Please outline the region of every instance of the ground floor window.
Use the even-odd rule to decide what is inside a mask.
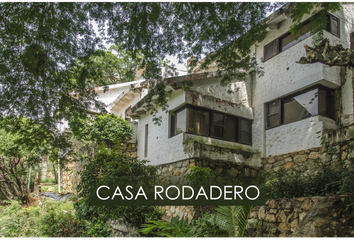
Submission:
[[[304,119],[316,115],[320,115],[334,119],[334,90],[329,89],[322,86],[317,86],[279,99],[277,99],[272,101],[265,104],[266,116],[266,129],[272,128],[280,125],[289,123]]]
[[[252,120],[250,120],[231,115],[210,110],[191,106],[186,106],[175,111],[173,116],[172,114],[170,118],[170,138],[184,132],[201,136],[205,136],[228,141],[237,142],[250,145],[252,144]]]

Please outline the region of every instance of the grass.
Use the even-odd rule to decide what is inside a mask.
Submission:
[[[54,179],[50,179],[46,177],[45,180],[41,180],[41,183],[51,183],[55,184],[58,182]]]
[[[48,189],[52,187],[56,188],[55,189],[54,193],[55,192],[58,192],[58,185],[56,184],[51,185],[41,186],[41,191],[43,192],[47,192]]]

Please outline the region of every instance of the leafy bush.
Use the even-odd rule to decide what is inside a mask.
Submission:
[[[80,200],[75,203],[76,212],[79,219],[90,221],[94,219],[104,222],[110,219],[124,218],[128,222],[136,226],[140,226],[147,219],[157,219],[156,213],[158,213],[157,208],[149,206],[90,206],[90,194],[95,191],[96,187],[101,185],[114,186],[124,186],[131,185],[134,189],[138,189],[140,185],[145,189],[151,188],[155,182],[156,178],[156,167],[145,165],[147,161],[138,161],[138,160],[109,149],[101,148],[96,154],[93,159],[87,159],[87,163],[81,173],[81,181],[78,187],[79,196]]]
[[[45,211],[39,221],[40,225],[41,235],[49,237],[72,237],[89,236],[93,236],[87,233],[88,224],[84,221],[78,221],[75,216],[72,202],[59,202],[51,200],[47,200],[44,207]]]
[[[209,181],[214,179],[215,177],[215,176],[211,169],[197,166],[191,166],[193,167],[189,167],[191,173],[187,174],[186,179],[188,180],[188,184],[193,187],[198,187],[204,184],[207,184]]]
[[[75,136],[83,139],[95,141],[99,143],[104,142],[107,146],[111,147],[118,141],[125,141],[130,139],[133,133],[132,127],[128,123],[128,122],[121,117],[111,114],[103,114],[95,116],[91,119],[85,120],[78,118],[73,121],[70,126],[71,130]]]
[[[78,221],[75,214],[72,202],[68,201],[62,202],[58,202],[51,200],[44,200],[42,207],[22,207],[18,201],[11,201],[9,206],[0,206],[0,237],[86,237],[109,236],[109,230],[105,223],[96,222],[95,224],[85,221]]]
[[[152,232],[163,237],[243,237],[248,221],[249,215],[253,206],[221,206],[216,208],[216,212],[212,214],[208,213],[201,217],[188,223],[188,219],[179,219],[179,216],[174,217],[170,222],[162,220],[154,221],[150,221],[149,224],[143,224],[140,232],[144,234],[149,234]]]
[[[296,168],[294,168],[287,170],[281,167],[278,171],[266,173],[269,179],[275,178],[276,180],[267,186],[267,198],[292,198],[314,196],[323,196],[327,194],[338,194],[349,193],[354,194],[354,170],[344,161],[336,159],[336,155],[341,155],[338,152],[338,147],[328,145],[325,145],[330,156],[328,162],[323,162],[320,160],[315,160],[315,165],[316,171],[307,175],[302,174],[307,170],[306,164],[300,165]],[[346,210],[354,213],[354,197],[352,196],[346,200]]]

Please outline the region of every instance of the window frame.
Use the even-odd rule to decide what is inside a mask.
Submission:
[[[336,17],[331,14],[327,13],[328,21],[328,22],[325,29],[323,29],[335,36],[339,38],[340,38],[340,19]],[[333,33],[332,26],[332,22],[333,20],[338,22],[338,24],[337,28],[338,34]]]
[[[234,142],[252,146],[252,124],[253,120],[240,117],[217,111],[201,107],[188,104],[185,105],[173,111],[174,115],[170,115],[169,119],[169,138],[173,137],[177,135],[178,135],[175,130],[174,134],[172,130],[176,128],[176,118],[175,118],[177,113],[184,110],[185,109],[187,109],[186,122],[187,126],[186,133],[195,135],[199,136],[210,137],[212,138],[230,142]],[[204,111],[209,113],[209,134],[208,136],[202,135],[196,135],[198,134],[188,132],[189,130],[189,121],[188,117],[189,115],[189,111],[192,109]],[[234,119],[236,124],[235,141],[230,141],[225,139],[225,131],[227,130],[225,124],[225,119],[226,117],[230,117]],[[251,131],[241,131],[244,132],[250,133],[251,137],[250,139],[251,139],[250,143],[242,142],[239,141],[241,132],[240,129],[240,123],[241,119],[249,122],[251,126]],[[223,124],[222,126],[218,124],[214,124],[214,114],[218,114],[223,115]],[[221,127],[223,128],[223,136],[222,138],[214,136],[214,126]]]
[[[250,134],[250,141],[252,144],[252,120],[242,118],[238,118],[237,124],[238,134],[237,138],[238,142],[244,144],[249,145],[249,143],[243,142],[241,140],[241,132],[244,132]],[[251,131],[246,131],[241,129],[241,123],[242,119],[244,121],[249,121],[251,125]]]
[[[334,99],[330,100],[330,93],[335,90],[318,84],[314,86],[313,86],[286,96],[281,97],[268,102],[264,103],[265,113],[265,128],[266,130],[285,125],[289,124],[309,118],[314,116],[318,116],[318,115],[332,119],[334,119]],[[326,99],[327,103],[326,116],[321,115],[318,113],[314,115],[287,123],[284,123],[284,115],[283,117],[284,109],[284,99],[285,99],[298,96],[314,90],[314,89],[323,90],[327,91],[326,92]],[[268,112],[268,104],[269,104],[276,101],[279,101],[279,107],[278,105],[279,113],[279,118],[278,125],[270,127],[267,126],[268,118],[268,117],[276,115],[277,114],[274,114],[268,115],[267,110]],[[319,107],[320,101],[318,101],[317,109],[319,112]],[[319,100],[319,95],[318,98]]]
[[[292,34],[289,31],[274,40],[263,46],[263,62],[265,62],[282,52],[283,52],[292,47],[311,36],[311,35],[294,44],[294,45],[282,51],[281,48],[281,41],[285,38]],[[333,14],[326,13],[327,16],[329,21],[324,29],[326,31],[339,38],[340,38],[340,19],[332,15]],[[277,46],[276,53],[271,56],[267,58],[265,58],[265,49],[269,46],[274,43],[275,41],[277,44]],[[333,33],[332,30],[332,26],[331,22],[334,20],[338,22],[338,28],[337,26],[338,34],[338,35]],[[302,23],[303,25],[303,27],[310,23],[311,21],[308,19]],[[302,35],[298,37],[298,39],[307,34],[307,32]]]
[[[282,98],[278,98],[280,99],[276,99],[269,102],[265,103],[266,107],[265,116],[266,121],[265,123],[266,129],[270,129],[282,125]],[[275,102],[275,101],[279,101],[278,106],[278,112],[274,114],[268,114],[268,104]],[[278,115],[278,125],[270,127],[267,126],[268,120],[269,117],[276,116],[274,115]]]

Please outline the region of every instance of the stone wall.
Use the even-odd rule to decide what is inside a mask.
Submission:
[[[233,182],[242,182],[243,176],[250,177],[255,177],[259,175],[260,169],[259,167],[253,167],[226,161],[203,159],[188,159],[169,164],[159,165],[157,173],[160,177],[160,182],[169,185],[187,185],[188,183],[186,177],[190,172],[189,167],[197,165],[201,167],[210,168],[216,176],[215,182],[210,182],[211,184],[224,183],[229,183],[231,178]],[[168,221],[177,216],[187,218],[189,220],[196,219],[201,216],[201,208],[204,213],[208,211],[213,211],[215,207],[211,206],[203,206],[202,208],[199,206],[165,206],[161,208],[166,212],[164,219]]]
[[[283,167],[287,169],[295,168],[301,165],[305,165],[308,171],[312,171],[316,170],[316,160],[320,161],[325,162],[331,159],[335,161],[345,161],[348,165],[353,165],[354,161],[354,125],[349,126],[339,130],[324,134],[325,140],[332,146],[334,146],[336,153],[331,153],[327,151],[325,147],[313,148],[306,150],[294,152],[273,156],[262,158],[262,165],[265,171],[276,171]]]
[[[246,236],[259,237],[257,236],[270,237],[319,237],[323,236],[332,237],[345,237],[354,236],[354,221],[353,214],[349,214],[344,211],[345,207],[344,204],[346,196],[327,196],[325,197],[308,197],[289,199],[277,199],[267,200],[266,205],[254,207],[252,210],[249,221],[250,225],[246,231]]]
[[[73,162],[69,162],[62,171],[61,174],[61,182],[62,190],[63,192],[67,192],[75,194],[77,194],[76,188],[80,181],[80,177],[79,172],[83,170],[83,165],[84,167],[85,162],[77,161]],[[137,144],[135,143],[123,143],[120,151],[133,158],[137,156]],[[91,146],[90,153],[92,157],[95,150],[95,146]]]

